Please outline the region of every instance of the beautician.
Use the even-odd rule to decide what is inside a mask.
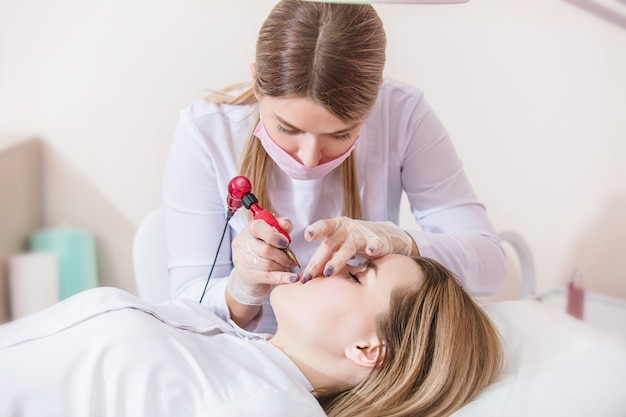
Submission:
[[[322,273],[327,277],[353,259],[374,258],[390,253],[421,255],[437,259],[459,276],[468,292],[478,295],[494,293],[504,279],[506,266],[501,243],[470,184],[446,130],[418,88],[384,77],[386,38],[382,23],[373,6],[283,0],[275,6],[262,26],[257,40],[255,61],[251,66],[252,84],[229,87],[197,101],[181,112],[165,167],[163,203],[172,297],[199,300],[224,319],[232,319],[243,328],[264,332],[274,332],[276,323],[267,299],[273,285],[299,285]],[[249,211],[240,208],[230,219],[220,247],[220,239],[226,226],[228,183],[238,174],[249,178],[260,206],[276,215],[281,228],[290,235],[292,241],[262,220],[253,220]],[[402,230],[398,225],[401,194],[405,192],[420,230]],[[298,268],[282,250],[289,244],[302,268]],[[208,275],[212,275],[203,295]]]

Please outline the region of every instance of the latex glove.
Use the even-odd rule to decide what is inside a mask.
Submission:
[[[336,218],[317,221],[306,228],[304,234],[305,239],[310,242],[322,238],[326,238],[319,246],[302,274],[302,281],[306,282],[313,277],[319,276],[323,271],[324,276],[329,276],[343,267],[354,257],[378,258],[390,253],[409,255],[413,247],[413,240],[410,235],[398,226],[391,222],[372,222],[352,219],[347,217]]]
[[[272,285],[297,282],[298,278],[294,273],[295,267],[282,250],[289,244],[285,237],[274,228],[262,220],[253,220],[232,240],[232,259],[234,267],[228,279],[227,292],[239,303],[249,305],[262,305],[269,295]],[[285,218],[279,218],[278,221],[282,229],[289,233],[293,228],[292,222]]]

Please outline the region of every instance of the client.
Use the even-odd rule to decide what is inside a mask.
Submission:
[[[270,296],[279,327],[274,336],[250,333],[220,319],[198,303],[188,300],[177,300],[151,306],[121,289],[101,288],[85,291],[31,316],[0,326],[0,416],[136,416],[204,415],[209,416],[448,416],[495,379],[501,364],[501,346],[494,326],[479,306],[465,292],[451,273],[434,260],[392,254],[357,266],[348,266],[331,277],[276,287]]]

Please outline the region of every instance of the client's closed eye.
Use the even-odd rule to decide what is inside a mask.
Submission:
[[[352,280],[359,284],[361,284],[361,282],[357,275],[353,274],[352,272],[348,272],[348,274]]]

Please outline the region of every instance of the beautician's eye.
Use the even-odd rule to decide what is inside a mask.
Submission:
[[[349,133],[345,133],[342,135],[333,135],[333,139],[334,138],[338,140],[347,140],[351,138],[352,137],[352,133],[348,132]]]
[[[279,124],[278,126],[277,124],[277,130],[282,133],[285,133],[291,135],[297,135],[301,133],[300,131],[295,130],[291,130],[286,128]]]
[[[358,277],[358,276],[352,273],[353,272],[348,272],[348,274],[352,280],[359,284],[361,284],[361,282]]]
[[[348,133],[347,133],[340,135],[333,135],[333,139],[334,138],[341,141],[350,139],[352,135],[349,131]]]

